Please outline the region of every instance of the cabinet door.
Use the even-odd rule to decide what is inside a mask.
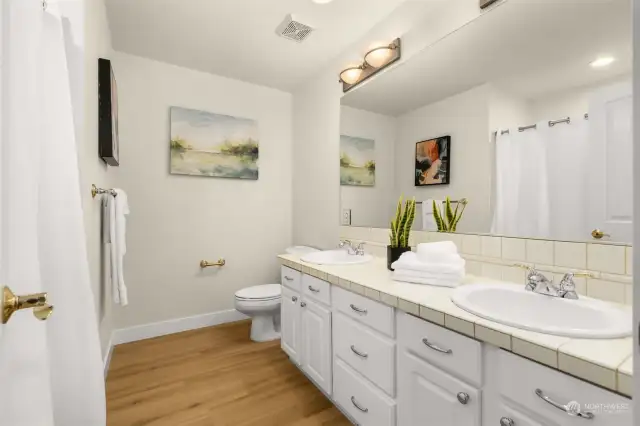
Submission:
[[[455,378],[405,350],[401,350],[398,361],[398,424],[404,426],[434,425],[443,426],[480,426],[481,420],[481,410],[480,391]]]
[[[331,312],[320,304],[309,299],[304,298],[300,304],[301,316],[302,334],[301,363],[303,369],[315,382],[318,386],[328,394],[331,395],[332,373],[331,325]]]
[[[536,415],[537,419],[535,419],[523,410],[510,405],[505,404],[502,400],[497,404],[497,409],[494,414],[494,418],[491,419],[489,425],[503,426],[557,426],[558,424],[548,419],[543,419]]]
[[[301,350],[301,337],[300,298],[299,294],[283,286],[282,289],[281,312],[281,347],[293,361],[299,364],[301,363],[300,348]]]

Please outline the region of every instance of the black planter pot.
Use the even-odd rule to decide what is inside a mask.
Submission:
[[[387,266],[389,270],[393,271],[393,268],[391,266],[404,252],[411,251],[411,247],[392,247],[388,245],[387,248]]]

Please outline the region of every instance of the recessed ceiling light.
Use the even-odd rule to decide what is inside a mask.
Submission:
[[[314,3],[319,4],[326,4],[331,2],[334,0],[312,0]]]
[[[614,62],[616,60],[612,57],[600,57],[590,63],[591,68],[602,68],[607,66]]]

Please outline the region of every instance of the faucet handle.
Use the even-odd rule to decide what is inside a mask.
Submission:
[[[350,246],[351,245],[351,241],[349,240],[341,240],[340,239],[339,248],[343,248],[348,245]]]
[[[574,291],[575,291],[575,283],[573,280],[575,274],[571,272],[565,274],[561,281],[559,285],[561,290],[569,292]]]
[[[356,254],[359,255],[363,256],[365,254],[364,249],[364,242],[362,242],[358,244],[356,248]]]

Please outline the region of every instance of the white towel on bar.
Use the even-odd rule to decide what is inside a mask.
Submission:
[[[433,203],[434,199],[428,199],[423,201],[422,202],[422,221],[423,225],[422,229],[425,231],[438,231],[438,227],[433,215]],[[434,200],[438,206],[442,206],[443,200]]]
[[[126,252],[126,215],[130,213],[127,196],[124,190],[115,188],[116,196],[108,195],[109,217],[109,225],[111,276],[113,299],[115,303],[124,306],[128,305],[128,300],[127,289],[124,281],[123,268],[123,259]]]

